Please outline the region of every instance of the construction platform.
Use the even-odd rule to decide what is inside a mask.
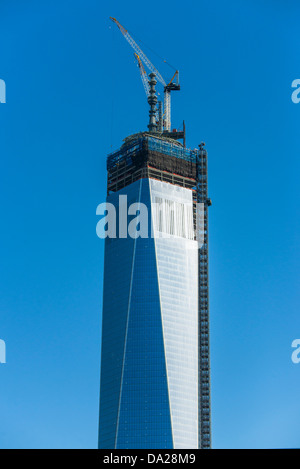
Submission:
[[[197,154],[198,150],[192,150],[184,148],[182,144],[174,140],[147,132],[142,132],[126,138],[121,148],[117,151],[108,155],[107,162],[108,183],[107,186],[108,193],[117,191],[142,178],[150,178],[159,180],[190,189],[195,189],[196,185],[197,169]]]

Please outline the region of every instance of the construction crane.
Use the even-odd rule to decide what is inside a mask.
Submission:
[[[140,58],[138,54],[136,53],[134,53],[134,55],[138,63],[139,68],[142,81],[147,97],[149,96],[150,92],[150,90],[148,81],[148,77],[146,71]]]
[[[134,52],[134,55],[138,63],[139,68],[142,81],[146,94],[147,98],[149,97],[150,93],[150,88],[147,74],[142,62],[138,54]],[[159,101],[158,106],[158,108],[156,112],[156,119],[158,127],[159,132],[163,133],[163,120],[162,109],[162,105],[161,101]]]
[[[156,79],[163,85],[164,89],[164,117],[165,115],[164,123],[165,121],[164,129],[167,133],[171,131],[171,91],[180,90],[179,79],[179,74],[178,69],[174,74],[168,85],[162,76],[156,68],[147,57],[128,32],[119,22],[116,18],[110,17],[110,18],[118,27],[125,38],[134,50],[140,61],[144,63],[149,70],[156,75]],[[144,83],[143,75],[142,78]],[[175,77],[176,81],[174,82]]]

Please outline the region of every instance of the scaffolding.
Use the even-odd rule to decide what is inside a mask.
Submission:
[[[163,138],[150,136],[146,133],[142,133],[131,139],[126,139],[125,144],[118,150],[108,155],[107,162],[107,170],[118,164],[125,161],[130,165],[132,162],[132,157],[138,153],[145,149],[184,160],[191,163],[196,163],[197,155],[197,150],[191,150],[184,147],[177,142],[172,142]]]
[[[201,206],[204,215],[202,219],[204,225],[197,227],[200,232],[197,239],[202,241],[202,246],[200,245],[198,251],[198,321],[199,335],[198,344],[199,350],[198,355],[199,363],[198,367],[199,373],[199,435],[199,449],[211,449],[211,403],[210,380],[210,345],[209,322],[209,276],[208,253],[208,208],[211,204],[208,194],[207,179],[207,152],[204,148],[204,144],[201,144],[197,153],[197,201]]]

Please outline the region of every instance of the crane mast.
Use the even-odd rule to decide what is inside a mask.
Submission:
[[[156,75],[157,82],[158,80],[164,88],[164,128],[165,132],[171,132],[171,91],[176,90],[180,90],[180,86],[178,80],[179,75],[178,71],[176,71],[171,81],[167,84],[163,77],[157,69],[151,62],[145,54],[134,40],[129,33],[119,22],[116,18],[110,17],[111,20],[116,24],[127,41],[134,50],[135,52],[135,56],[138,60],[141,76],[143,83],[147,95],[148,97],[149,91],[149,84],[145,85],[145,81],[149,82],[145,78],[146,72],[144,68],[142,62],[149,70]],[[176,76],[176,83],[172,82]]]

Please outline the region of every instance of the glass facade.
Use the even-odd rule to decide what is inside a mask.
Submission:
[[[197,308],[198,292],[197,287],[198,257],[197,244],[194,240],[192,190],[150,179],[141,179],[108,196],[107,201],[114,204],[118,214],[119,195],[127,195],[129,205],[140,201],[148,207],[149,236],[145,238],[106,238],[105,258],[102,336],[99,448],[108,449],[167,449],[198,448],[198,312]]]

